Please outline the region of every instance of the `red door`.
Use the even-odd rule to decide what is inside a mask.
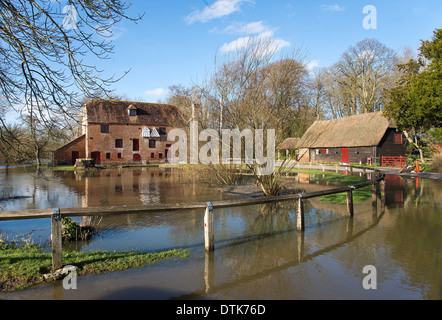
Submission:
[[[139,151],[139,139],[133,139],[133,151]]]
[[[349,149],[347,148],[342,148],[341,152],[342,154],[342,163],[347,163],[345,164],[349,163]]]
[[[76,161],[79,157],[79,151],[73,151],[72,154],[72,165],[75,165],[76,163]]]
[[[94,161],[96,166],[97,165],[101,165],[101,153],[99,152],[93,152],[91,153],[91,157]]]

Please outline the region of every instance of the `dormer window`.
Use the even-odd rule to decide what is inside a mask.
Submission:
[[[151,136],[150,129],[147,127],[145,127],[142,132],[143,139],[144,138],[150,138]]]
[[[137,116],[137,108],[135,107],[136,106],[130,105],[128,109],[129,116],[133,117],[136,116]]]
[[[156,128],[154,128],[151,133],[151,138],[160,138],[160,134],[158,132]]]

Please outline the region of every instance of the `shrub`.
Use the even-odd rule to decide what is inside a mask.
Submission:
[[[433,156],[431,166],[431,171],[436,172],[442,172],[442,153],[438,153]]]

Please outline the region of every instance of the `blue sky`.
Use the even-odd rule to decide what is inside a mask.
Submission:
[[[335,1],[318,0],[314,1],[300,0],[293,1],[283,0],[270,1],[258,0],[176,0],[148,1],[134,0],[130,13],[134,15],[139,12],[145,12],[144,18],[136,24],[124,22],[115,29],[115,52],[110,61],[98,63],[108,72],[121,75],[123,71],[131,69],[130,73],[114,87],[116,92],[131,98],[154,102],[165,97],[169,86],[176,84],[190,85],[199,82],[205,78],[212,68],[215,55],[225,53],[243,38],[252,35],[265,35],[271,37],[280,50],[279,54],[289,53],[300,47],[307,53],[312,66],[324,67],[335,63],[344,51],[364,38],[375,38],[394,50],[400,51],[407,46],[415,50],[419,47],[420,39],[430,39],[434,30],[442,27],[442,0],[414,1],[403,0],[361,1],[357,0]],[[368,5],[375,6],[377,15],[377,29],[364,29],[363,20],[368,15],[363,13],[363,8]]]
[[[212,70],[215,54],[223,54],[250,35],[271,37],[280,50],[277,54],[287,54],[300,47],[308,54],[311,67],[326,67],[337,61],[342,53],[351,46],[366,38],[375,38],[394,50],[401,51],[406,45],[415,50],[419,47],[420,39],[430,39],[434,30],[442,27],[442,1],[438,0],[362,0],[311,0],[168,0],[156,1],[132,0],[132,6],[128,15],[135,16],[140,13],[145,13],[144,18],[136,24],[125,21],[114,28],[114,53],[110,60],[96,62],[98,67],[105,70],[107,75],[122,75],[125,70],[131,70],[129,74],[114,86],[115,92],[126,96],[130,99],[141,99],[145,101],[155,102],[166,97],[169,86],[176,84],[190,86],[194,83],[200,83]],[[375,6],[377,15],[377,29],[364,29],[363,20],[368,15],[363,13],[363,8],[368,5]],[[61,7],[67,0],[59,0]]]

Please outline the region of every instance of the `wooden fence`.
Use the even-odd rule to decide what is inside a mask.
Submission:
[[[406,164],[406,159],[408,158],[401,156],[382,156],[382,167],[404,167]]]
[[[380,187],[384,188],[385,178],[384,174],[378,170],[374,169],[368,169],[377,172],[377,179],[353,186],[342,187],[314,192],[276,196],[263,197],[248,199],[239,199],[208,202],[200,202],[173,204],[163,204],[144,206],[135,206],[72,208],[38,209],[34,210],[14,211],[6,211],[0,213],[0,221],[51,218],[52,256],[52,266],[53,270],[59,270],[62,266],[62,217],[109,215],[160,212],[167,212],[180,210],[205,209],[204,220],[205,249],[208,253],[215,250],[214,222],[213,211],[217,209],[273,203],[294,200],[298,200],[297,221],[297,230],[301,231],[305,231],[305,217],[304,201],[311,198],[334,194],[343,193],[347,193],[347,206],[349,215],[354,217],[353,191],[362,188],[369,186],[373,186],[373,193],[377,195],[380,194]],[[366,170],[368,168],[351,166],[351,168],[360,168]]]

